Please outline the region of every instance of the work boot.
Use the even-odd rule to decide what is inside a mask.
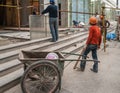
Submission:
[[[96,73],[98,73],[98,70],[95,70],[91,68],[90,70]]]

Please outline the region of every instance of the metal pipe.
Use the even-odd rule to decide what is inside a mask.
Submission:
[[[87,14],[91,15],[95,15],[95,13],[93,13],[81,12],[71,11],[63,10],[59,10],[59,12],[63,12],[74,13]]]
[[[118,0],[116,0],[116,8],[118,8]]]
[[[60,52],[63,54],[67,54],[79,56],[83,56],[85,55],[73,53],[64,52]],[[89,58],[88,55],[87,58]]]
[[[20,32],[20,11],[19,4],[19,0],[17,0],[17,10],[18,22],[18,28]]]
[[[19,60],[24,62],[24,61],[28,62],[26,61],[35,61],[44,60],[57,61],[63,62],[64,61],[87,61],[85,62],[89,61],[93,61],[101,63],[100,62],[99,60],[93,60],[81,59],[77,60],[79,59],[65,59],[61,58],[57,59],[51,59],[39,58],[26,58],[24,59],[19,59]]]
[[[0,4],[0,7],[6,7],[17,8],[19,6],[11,5],[4,5]],[[33,6],[26,6],[26,8],[31,8],[35,6]],[[19,7],[19,9],[25,8],[23,7]]]

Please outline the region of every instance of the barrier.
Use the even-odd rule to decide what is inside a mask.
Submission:
[[[49,21],[49,17],[48,16],[44,16],[43,14],[43,16],[37,15],[31,15],[29,16],[29,20],[30,34],[30,38],[33,39],[37,39],[46,37],[50,36],[49,22],[48,19]]]

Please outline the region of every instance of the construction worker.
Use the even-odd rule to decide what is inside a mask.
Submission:
[[[101,48],[100,47],[102,36],[101,35],[100,28],[101,27],[97,26],[97,22],[98,22],[96,18],[97,17],[92,17],[89,19],[89,23],[91,26],[89,28],[89,35],[87,39],[86,44],[84,48],[85,49],[83,53],[82,59],[86,59],[87,56],[90,51],[92,52],[92,57],[94,60],[98,60],[97,53],[97,49]],[[92,67],[91,70],[92,71],[97,73],[98,71],[98,61],[94,61],[93,69]],[[80,70],[83,71],[85,70],[86,61],[81,61],[80,66]]]
[[[33,7],[32,15],[33,13],[33,15],[37,15],[37,8],[35,7]]]
[[[79,22],[78,22],[74,20],[73,19],[73,23],[74,27],[78,27],[79,26]]]
[[[55,4],[55,1],[53,0],[48,1],[50,2],[50,5],[44,10],[43,10],[41,14],[44,14],[49,13],[49,24],[52,37],[52,42],[56,42],[58,39],[58,8]]]
[[[108,20],[106,20],[103,15],[100,15],[100,20],[98,21],[98,26],[100,26],[102,35],[103,34],[103,30],[105,34],[105,39],[107,34],[107,28],[109,28],[110,27],[110,22]],[[106,39],[105,40],[106,40]]]

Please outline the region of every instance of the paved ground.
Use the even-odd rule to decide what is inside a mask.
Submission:
[[[99,54],[99,60],[102,62],[99,65],[99,72],[97,74],[90,71],[91,66],[92,68],[92,63],[88,63],[86,68],[85,72],[81,72],[72,70],[72,63],[70,68],[70,65],[69,68],[66,68],[63,78],[63,83],[62,87],[70,92],[61,92],[64,93],[120,93],[120,61],[120,42],[118,43],[114,42],[110,42],[110,46],[108,47],[106,52],[101,51]],[[71,67],[71,71],[70,69]]]
[[[91,68],[93,63],[91,62],[87,63],[85,71],[83,72],[78,71],[74,70],[73,69],[74,62],[73,62],[66,67],[65,66],[64,73],[64,74],[62,78],[62,89],[60,93],[120,93],[120,60],[120,42],[112,41],[107,43],[109,43],[108,49],[107,47],[106,52],[102,51],[99,50],[99,56],[98,54],[99,60],[102,62],[99,65],[99,72],[97,73],[91,72],[90,69]],[[19,85],[4,93],[22,93],[22,92]]]

